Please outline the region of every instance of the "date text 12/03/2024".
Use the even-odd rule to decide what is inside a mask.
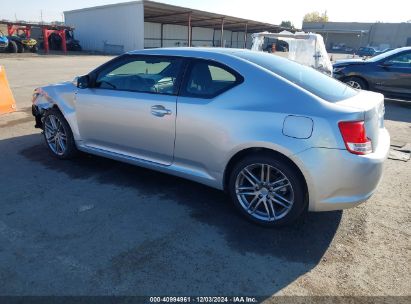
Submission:
[[[219,297],[201,296],[196,297],[150,297],[150,303],[256,303],[259,301],[254,297],[235,296],[233,297]]]

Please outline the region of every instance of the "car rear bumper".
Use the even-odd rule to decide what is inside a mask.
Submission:
[[[387,129],[380,129],[379,139],[379,143],[374,152],[370,154],[361,156],[352,154],[346,150],[319,148],[312,148],[296,155],[304,168],[302,171],[306,178],[310,201],[309,202],[309,211],[324,211],[339,210],[354,207],[367,200],[375,191],[382,177],[383,171],[383,165],[388,155],[390,146],[390,137]]]

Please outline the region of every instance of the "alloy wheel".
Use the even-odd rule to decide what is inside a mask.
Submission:
[[[246,212],[255,218],[263,221],[272,222],[280,219],[286,216],[290,211],[294,203],[294,192],[291,183],[285,174],[278,169],[268,164],[259,163],[249,165],[241,170],[236,179],[235,186],[236,196],[242,207]]]
[[[353,80],[351,80],[345,83],[347,84],[355,89],[361,90],[362,89],[361,85],[357,82]]]
[[[66,152],[67,146],[67,135],[65,131],[61,121],[57,116],[51,114],[46,116],[44,123],[44,131],[47,143],[54,154],[61,156]]]

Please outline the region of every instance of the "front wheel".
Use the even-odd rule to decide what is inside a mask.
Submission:
[[[365,81],[363,79],[356,77],[350,77],[346,79],[345,78],[344,82],[355,89],[362,90],[363,90],[367,89],[367,85]]]
[[[46,112],[43,123],[44,129],[44,137],[48,147],[52,155],[60,159],[69,159],[75,156],[77,152],[73,135],[70,127],[68,123],[60,111],[56,108],[52,108]]]
[[[229,193],[234,204],[240,212],[250,221],[266,226],[282,226],[290,224],[296,220],[303,212],[307,204],[307,191],[302,177],[295,167],[283,159],[270,155],[256,155],[244,159],[235,166],[231,173],[228,187]]]

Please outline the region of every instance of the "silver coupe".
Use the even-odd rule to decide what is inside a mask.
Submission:
[[[51,85],[36,89],[33,95],[33,112],[37,127],[42,128],[47,146],[53,155],[61,159],[73,158],[79,150],[186,178],[227,192],[238,210],[251,221],[269,226],[290,224],[305,211],[320,211],[337,210],[356,206],[371,196],[381,180],[384,162],[389,151],[390,137],[384,126],[384,98],[381,94],[356,90],[309,67],[266,53],[235,49],[175,48],[171,49],[154,49],[130,52],[115,58],[75,81]]]

